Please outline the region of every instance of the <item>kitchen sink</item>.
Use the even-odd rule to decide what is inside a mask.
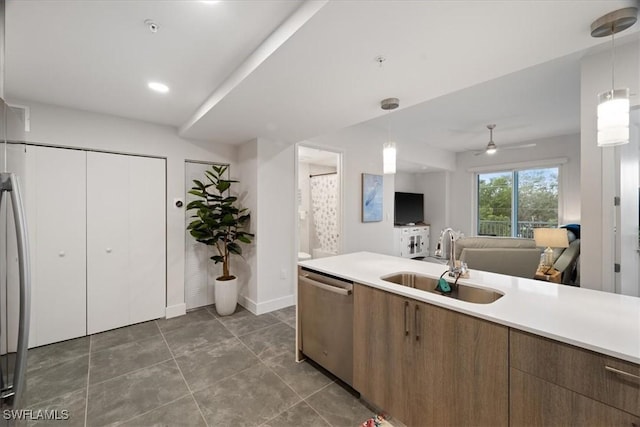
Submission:
[[[493,302],[505,295],[496,291],[470,286],[458,283],[454,286],[453,281],[447,281],[453,291],[446,293],[437,290],[438,280],[430,277],[412,273],[396,273],[390,275],[381,277],[382,280],[396,284],[402,285],[429,292],[442,295],[472,303],[483,304],[488,304]]]

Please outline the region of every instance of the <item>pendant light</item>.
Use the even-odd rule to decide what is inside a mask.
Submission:
[[[598,94],[597,121],[597,146],[605,147],[629,143],[629,115],[630,105],[628,88],[615,89],[615,34],[632,26],[637,21],[637,7],[628,7],[610,13],[599,18],[591,24],[591,37],[605,37],[610,35],[612,43],[611,52],[612,69],[611,74],[611,89]]]
[[[387,141],[383,145],[383,174],[396,174],[396,144],[391,139],[390,122],[389,120]],[[388,98],[381,101],[381,108],[386,111],[390,111],[399,107],[399,98]]]

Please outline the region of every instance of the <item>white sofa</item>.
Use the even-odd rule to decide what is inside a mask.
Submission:
[[[502,237],[482,237],[464,237],[457,240],[455,244],[455,251],[456,259],[466,263],[469,269],[486,271],[525,278],[534,278],[540,260],[541,250],[537,248],[533,239]]]

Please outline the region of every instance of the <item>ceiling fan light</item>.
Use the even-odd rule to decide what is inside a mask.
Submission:
[[[600,147],[605,147],[625,144],[629,142],[629,113],[630,111],[629,88],[605,91],[598,95],[597,120],[597,145]]]
[[[497,149],[497,148],[494,142],[492,141],[491,140],[487,146],[486,151],[487,154],[492,154],[496,153]]]
[[[396,146],[394,142],[387,142],[383,144],[383,174],[396,174]]]

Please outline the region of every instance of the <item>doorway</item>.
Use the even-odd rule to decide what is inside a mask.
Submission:
[[[209,258],[215,254],[213,247],[198,243],[190,234],[186,227],[192,220],[193,211],[187,211],[186,206],[197,197],[189,194],[195,179],[205,181],[205,171],[210,169],[214,165],[222,165],[218,163],[214,163],[194,161],[185,161],[185,301],[187,310],[214,304],[214,291],[213,284],[215,279],[219,274],[219,266]]]
[[[619,198],[616,208],[615,227],[615,262],[618,267],[615,276],[615,293],[634,296],[640,296],[640,180],[640,106],[635,106],[630,113],[630,142],[615,148],[616,174],[616,194]]]
[[[342,205],[343,186],[342,179],[342,153],[334,150],[298,144],[296,152],[297,178],[296,202],[297,234],[297,254],[299,261],[336,255],[342,252],[343,247],[342,236]]]

